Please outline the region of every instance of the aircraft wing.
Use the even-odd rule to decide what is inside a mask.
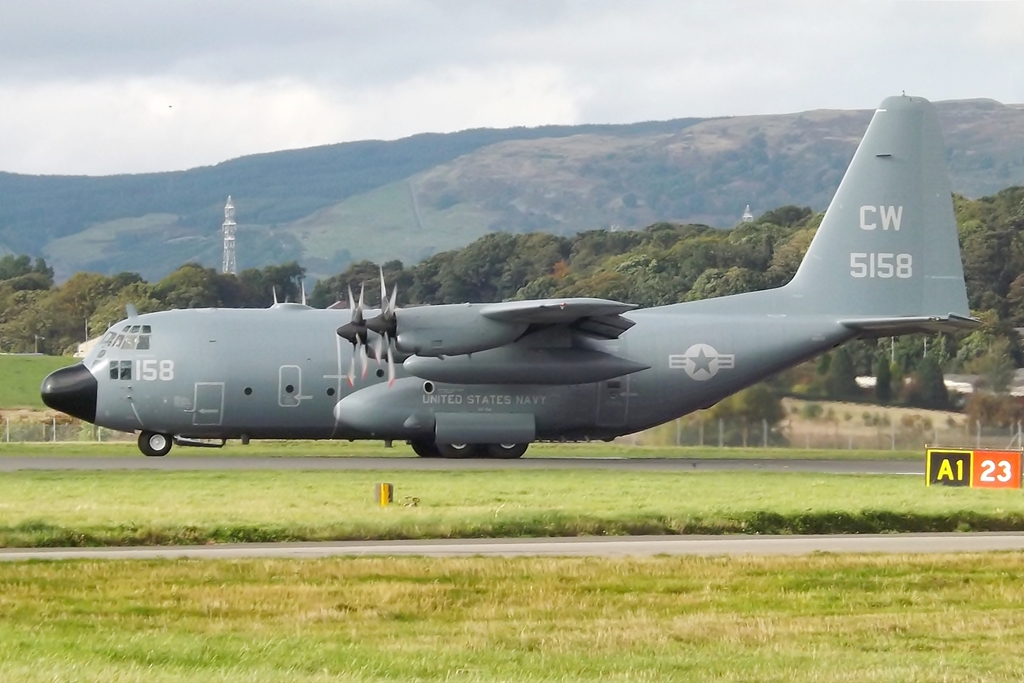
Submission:
[[[480,315],[499,322],[532,325],[561,325],[570,326],[598,337],[610,339],[616,338],[636,323],[620,315],[634,309],[636,305],[595,298],[569,298],[564,299],[529,300],[525,301],[510,301],[486,305],[481,308]]]
[[[981,325],[981,320],[965,317],[954,314],[950,314],[946,316],[924,316],[865,318],[849,319],[840,321],[842,325],[859,332],[861,338],[874,338],[913,333],[931,333],[965,331],[975,329]]]

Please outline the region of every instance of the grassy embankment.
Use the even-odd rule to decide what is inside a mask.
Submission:
[[[29,409],[40,410],[45,408],[40,396],[39,388],[45,376],[54,370],[73,364],[77,359],[61,356],[25,356],[0,354],[0,407],[7,409]]]
[[[1024,639],[1024,584],[1019,579],[1021,553],[946,556],[814,556],[798,558],[504,559],[377,558],[373,559],[200,561],[95,561],[0,563],[0,679],[5,681],[166,682],[207,680],[287,682],[448,680],[457,681],[631,681],[686,680],[802,682],[1021,681],[1024,663],[1015,644]]]
[[[729,472],[521,471],[422,471],[12,472],[0,477],[0,546],[122,545],[405,538],[656,534],[783,533],[853,533],[921,531],[1024,530],[1024,500],[1019,491],[926,487],[920,477]],[[373,503],[374,483],[387,480],[396,486],[396,504],[384,510]]]

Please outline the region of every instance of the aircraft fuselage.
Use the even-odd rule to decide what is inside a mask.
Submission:
[[[193,438],[409,439],[433,437],[437,415],[530,415],[534,419],[536,439],[607,439],[655,425],[706,406],[780,369],[844,341],[853,333],[834,323],[825,335],[821,319],[752,314],[742,315],[716,313],[703,302],[629,313],[636,325],[615,340],[589,341],[593,348],[647,365],[649,369],[598,382],[565,385],[440,383],[407,374],[399,363],[397,380],[389,387],[382,365],[370,358],[365,379],[357,363],[355,377],[348,377],[354,349],[334,332],[349,317],[347,312],[284,304],[265,310],[223,309],[180,310],[142,315],[117,323],[83,362],[97,381],[95,424],[124,431],[143,430]],[[359,397],[366,415],[349,418],[338,406]],[[132,329],[149,331],[147,343],[141,345]],[[406,424],[411,416],[418,417],[419,426]],[[691,307],[693,315],[679,315]]]

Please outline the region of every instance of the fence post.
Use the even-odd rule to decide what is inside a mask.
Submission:
[[[5,420],[5,442],[10,443],[10,419],[8,416]]]
[[[699,424],[699,444],[702,448],[704,445],[704,422],[703,418]]]
[[[681,445],[681,418],[677,418],[675,422],[676,432],[676,438],[675,442],[677,446]]]
[[[724,444],[724,430],[723,419],[719,417],[718,424],[718,444],[719,448],[722,448]]]
[[[895,422],[894,416],[890,421],[891,450],[896,450]]]
[[[981,424],[980,419],[976,421],[976,448],[981,448]]]
[[[763,418],[762,421],[763,443],[763,447],[766,448],[768,447],[768,431],[767,420]]]
[[[56,431],[56,420],[54,417],[52,420],[52,426],[51,441],[52,443],[56,443],[56,438],[57,434]]]

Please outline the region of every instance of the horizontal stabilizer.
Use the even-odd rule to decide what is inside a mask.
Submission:
[[[915,333],[932,333],[966,331],[974,329],[981,325],[981,320],[965,317],[954,314],[943,316],[892,317],[849,319],[840,321],[842,325],[859,332],[861,338],[873,338]]]

